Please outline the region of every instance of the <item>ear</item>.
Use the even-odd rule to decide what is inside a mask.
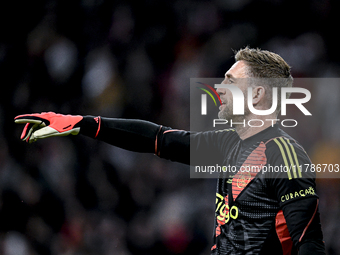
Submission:
[[[265,88],[261,86],[255,86],[257,87],[253,88],[252,93],[252,102],[254,106],[258,104],[259,104],[259,103],[265,96],[265,92],[266,94]]]

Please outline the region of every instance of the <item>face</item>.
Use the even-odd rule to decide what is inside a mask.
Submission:
[[[244,79],[239,79],[242,78],[247,78],[248,76],[246,75],[247,67],[244,61],[238,61],[226,72],[225,77],[225,78],[222,83],[223,84],[231,84],[240,88],[246,96],[247,87],[247,84]],[[229,89],[223,88],[218,88],[216,91],[220,96],[222,103],[222,104],[219,109],[218,117],[221,119],[231,119],[235,120],[235,116],[233,114],[233,100],[232,95]],[[247,108],[245,104],[245,114],[247,113],[248,107]]]

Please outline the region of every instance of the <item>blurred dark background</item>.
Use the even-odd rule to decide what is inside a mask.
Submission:
[[[187,166],[159,159],[155,156],[128,152],[83,136],[45,139],[32,144],[23,143],[19,139],[22,127],[13,123],[14,115],[52,110],[60,113],[144,119],[175,128],[189,129],[189,86],[191,77],[222,77],[233,63],[233,51],[247,45],[270,50],[280,54],[292,67],[293,77],[338,77],[340,68],[337,28],[339,21],[340,2],[335,0],[219,0],[205,1],[183,0],[165,1],[51,0],[7,1],[0,2],[0,79],[2,90],[0,99],[0,254],[9,255],[61,254],[65,255],[192,254],[209,254],[214,220],[215,180],[190,179]],[[315,86],[309,88],[316,99],[314,119],[305,119],[292,133],[305,147],[315,163],[339,163],[340,149],[339,84],[335,82],[329,86]],[[317,181],[324,236],[328,254],[340,254],[340,243],[338,239],[340,232],[340,188],[338,179],[322,178]]]

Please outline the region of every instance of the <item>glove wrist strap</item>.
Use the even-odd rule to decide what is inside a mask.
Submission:
[[[101,117],[99,116],[93,119],[95,119],[95,120],[98,124],[98,126],[96,134],[94,138],[97,138],[98,135],[101,127]]]
[[[80,122],[75,125],[75,127],[80,127],[80,131],[79,134],[80,134],[91,137],[92,138],[97,138],[97,137],[99,134],[101,127],[101,117],[99,116],[96,117],[92,116],[83,116],[83,118]]]

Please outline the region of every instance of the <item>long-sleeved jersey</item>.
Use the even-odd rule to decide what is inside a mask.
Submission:
[[[316,193],[315,180],[310,159],[304,149],[292,138],[276,125],[242,141],[234,129],[202,132],[192,132],[172,129],[144,121],[86,117],[79,125],[81,129],[81,133],[93,137],[96,132],[98,139],[126,149],[141,152],[152,152],[161,157],[175,161],[193,165],[220,165],[234,171],[222,171],[217,183],[214,235],[212,249],[212,254],[325,254],[323,239],[318,208],[318,197]]]

